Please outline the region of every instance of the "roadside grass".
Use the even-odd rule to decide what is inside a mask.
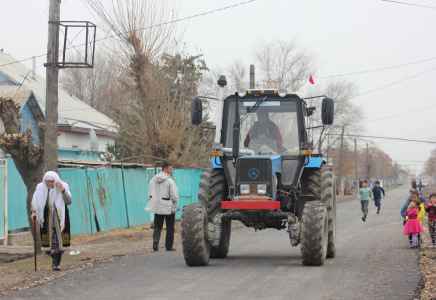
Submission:
[[[4,274],[15,273],[21,272],[34,271],[34,262],[33,260],[31,261],[24,261],[19,263],[11,264],[5,264],[2,266],[0,266],[0,274]],[[51,257],[49,256],[45,256],[44,254],[40,254],[37,258],[37,268],[40,269],[51,265],[52,261]]]

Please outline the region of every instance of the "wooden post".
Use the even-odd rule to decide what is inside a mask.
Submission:
[[[250,89],[255,89],[255,67],[254,65],[250,65]]]
[[[340,147],[339,164],[339,170],[338,174],[339,180],[339,184],[340,192],[339,190],[340,195],[344,195],[343,184],[341,169],[342,165],[342,160],[343,144],[344,130],[344,126],[342,126],[341,142]]]
[[[368,144],[367,142],[366,157],[366,170],[365,174],[366,178],[365,178],[368,182],[369,180],[369,173],[368,158]]]
[[[124,170],[124,166],[122,161],[121,163],[122,168],[122,174],[123,190],[124,200],[126,209],[127,225],[129,229],[130,227],[129,212],[128,207],[126,193],[125,183]]]
[[[60,11],[60,0],[50,0],[49,11],[47,56],[46,73],[46,119],[44,153],[44,165],[45,171],[53,171],[57,172],[58,160],[58,82],[59,68],[57,64],[58,62],[59,46],[59,31]]]

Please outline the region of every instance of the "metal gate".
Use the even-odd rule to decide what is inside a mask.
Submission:
[[[8,197],[7,192],[8,194],[7,183],[7,159],[0,159],[0,240],[7,239],[8,228],[7,219],[7,213],[8,209],[7,205],[8,201]]]

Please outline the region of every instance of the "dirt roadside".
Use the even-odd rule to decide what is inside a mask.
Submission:
[[[81,251],[80,255],[70,256],[69,252],[65,252],[62,258],[61,267],[61,271],[53,271],[51,265],[51,257],[44,254],[39,254],[37,258],[38,271],[34,272],[34,257],[9,263],[0,263],[0,295],[6,295],[11,293],[43,284],[64,276],[78,272],[84,269],[100,265],[105,262],[135,254],[153,252],[152,247],[152,237],[153,231],[149,224],[146,225],[95,233],[94,236],[87,234],[72,236],[72,246],[70,251]],[[174,245],[181,245],[181,232],[180,223],[176,223]],[[165,251],[165,236],[166,232],[164,228],[160,242],[159,251]],[[232,222],[232,231],[244,225],[238,222]]]
[[[423,300],[428,300],[436,298],[436,248],[428,248],[431,244],[431,240],[428,228],[428,220],[427,213],[422,222],[424,228],[424,232],[421,236],[422,241],[421,245],[420,258],[419,260],[420,272],[423,280],[419,296]],[[428,202],[430,197],[428,197],[431,193],[436,192],[436,187],[429,188],[425,188],[423,191],[423,195]]]

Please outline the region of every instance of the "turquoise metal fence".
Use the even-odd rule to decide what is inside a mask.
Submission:
[[[5,216],[6,210],[5,212],[6,200],[6,189],[7,187],[5,183],[6,183],[6,170],[5,165],[0,165],[0,239],[5,238],[6,234],[5,233],[5,220],[6,214]],[[0,164],[4,161],[0,160]]]
[[[71,234],[93,233],[98,230],[103,231],[149,223],[153,218],[153,214],[144,211],[148,201],[148,183],[155,174],[155,169],[116,169],[83,170],[59,169],[59,174],[61,178],[68,181],[73,198],[73,202],[69,209],[71,221]],[[8,159],[8,189],[9,193],[8,218],[8,229],[12,230],[29,227],[26,215],[26,204],[27,190],[14,164],[12,159]],[[174,169],[173,177],[176,181],[179,191],[179,208],[198,200],[198,195],[201,170],[183,169]],[[176,218],[181,218],[181,211],[176,214]],[[0,215],[1,213],[1,195],[5,193],[0,193]]]
[[[27,215],[26,201],[27,197],[27,189],[12,159],[7,157],[7,165],[8,187],[8,230],[14,230],[27,227],[29,226]]]
[[[149,182],[155,174],[155,169],[124,169],[124,178],[128,212],[130,226],[135,226],[148,223],[151,221],[150,213],[146,212],[144,209],[147,204],[148,200],[148,190]]]
[[[73,203],[69,207],[70,221],[72,225],[71,230],[71,235],[78,234],[89,233],[96,230],[95,220],[93,216],[94,214],[89,202],[87,181],[85,171],[86,170],[80,169],[64,171],[63,169],[59,169],[58,173],[62,179],[67,180],[69,184],[70,190],[73,196]]]
[[[181,218],[182,207],[190,203],[196,202],[198,201],[199,185],[200,178],[202,171],[194,169],[174,169],[173,176],[176,182],[178,188],[179,196],[179,207],[181,210],[176,214],[176,218]]]

